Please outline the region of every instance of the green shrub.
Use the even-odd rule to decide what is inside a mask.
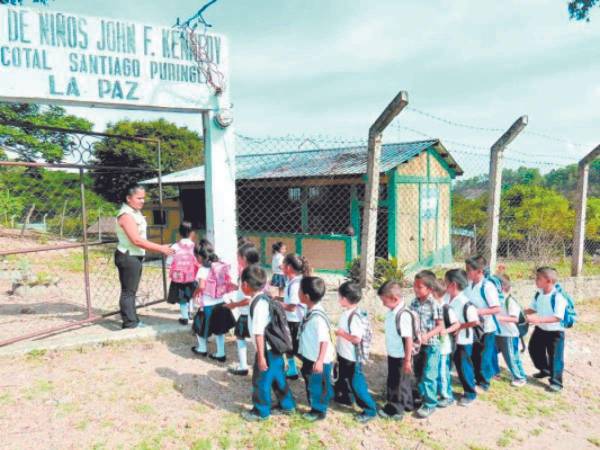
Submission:
[[[403,285],[405,281],[405,272],[404,267],[401,267],[396,258],[386,259],[378,257],[375,259],[374,278],[374,288],[377,289],[383,284],[388,281],[395,281]],[[348,264],[346,274],[347,278],[358,283],[360,279],[360,258],[356,258],[352,262]]]

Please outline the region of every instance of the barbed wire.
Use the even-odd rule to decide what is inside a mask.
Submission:
[[[454,145],[474,150],[480,150],[486,153],[465,152],[460,150],[453,150],[453,152],[467,154],[474,156],[489,157],[489,148],[462,142],[450,139],[443,139],[443,142]],[[523,164],[534,165],[540,164],[550,167],[555,167],[561,164],[557,162],[534,160],[530,160],[515,158],[511,156],[505,156],[505,160]],[[541,157],[562,159],[572,164],[577,163],[576,159],[554,155],[549,155],[531,154],[521,151],[515,150],[511,148],[511,153],[529,157]],[[398,124],[396,124],[396,127],[430,139],[437,139],[437,138],[417,129]]]
[[[484,132],[494,132],[503,133],[506,129],[490,127],[483,127],[464,123],[452,120],[409,106],[406,109],[422,116],[441,122],[450,126]],[[535,136],[550,141],[580,147],[585,147],[585,145],[580,143],[575,142],[568,139],[553,136],[549,134],[526,128],[523,133],[531,136]]]

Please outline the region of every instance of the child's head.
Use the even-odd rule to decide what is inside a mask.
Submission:
[[[504,274],[498,275],[497,275],[501,283],[502,289],[505,294],[509,294],[511,290],[511,281],[509,276],[503,273]]]
[[[437,279],[434,273],[428,270],[423,270],[415,275],[413,289],[416,296],[419,300],[425,300],[431,295],[436,284]]]
[[[308,261],[302,256],[295,254],[290,253],[286,255],[283,261],[283,272],[288,278],[292,278],[299,275],[302,275],[306,277],[310,276],[310,267]]]
[[[301,303],[310,307],[320,302],[325,295],[326,289],[324,280],[318,277],[306,276],[301,279],[298,293]]]
[[[394,281],[387,281],[379,288],[377,293],[381,300],[384,306],[391,310],[403,302],[401,288],[400,284]]]
[[[202,266],[206,267],[210,267],[213,262],[220,261],[216,253],[215,254],[211,245],[197,245],[195,251],[198,261]]]
[[[280,241],[278,241],[272,245],[272,252],[273,254],[280,253],[284,254],[287,253],[287,247],[284,242]]]
[[[558,274],[555,268],[544,266],[540,267],[536,270],[536,284],[537,288],[541,289],[546,292],[550,292],[556,284],[558,280]]]
[[[246,244],[251,243],[251,242],[247,237],[239,236],[238,239],[238,248]]]
[[[446,292],[446,284],[444,280],[442,279],[437,278],[435,282],[435,284],[432,290],[432,294],[436,300],[441,300],[444,296]]]
[[[252,296],[263,289],[266,284],[267,278],[266,273],[260,266],[256,265],[250,265],[243,270],[241,274],[241,289],[244,294],[248,296]]]
[[[468,280],[466,271],[459,269],[453,269],[446,272],[445,274],[446,292],[453,298],[455,297],[466,288],[468,284]]]
[[[477,283],[483,278],[485,269],[487,265],[487,261],[484,256],[479,255],[477,256],[471,257],[465,260],[466,271],[468,280]]]
[[[182,239],[189,238],[187,239],[195,240],[195,233],[193,230],[191,222],[187,221],[182,221],[179,227],[179,233]]]
[[[338,289],[339,303],[342,308],[349,308],[359,303],[361,299],[362,295],[360,287],[357,283],[351,281],[347,281],[340,285]]]
[[[247,243],[238,248],[238,265],[241,270],[251,265],[256,264],[260,261],[260,255],[258,249],[251,243]]]

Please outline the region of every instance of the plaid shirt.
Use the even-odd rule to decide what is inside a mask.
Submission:
[[[421,329],[421,333],[427,333],[436,327],[436,320],[443,320],[443,314],[441,305],[430,296],[422,303],[417,297],[411,302],[410,307],[419,317]],[[439,335],[436,335],[428,341],[427,345],[437,344],[439,341]]]

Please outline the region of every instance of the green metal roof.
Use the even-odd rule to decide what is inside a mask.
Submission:
[[[304,150],[295,150],[277,153],[257,153],[236,155],[236,178],[241,180],[303,178],[363,175],[367,170],[367,148],[363,146],[337,148]],[[462,175],[463,171],[438,139],[412,142],[386,144],[382,145],[380,168],[382,173],[408,161],[430,148],[437,152],[450,168],[450,177]],[[175,184],[198,183],[204,181],[204,165],[162,176],[162,184]],[[143,184],[155,184],[159,181],[155,178],[143,182]]]

